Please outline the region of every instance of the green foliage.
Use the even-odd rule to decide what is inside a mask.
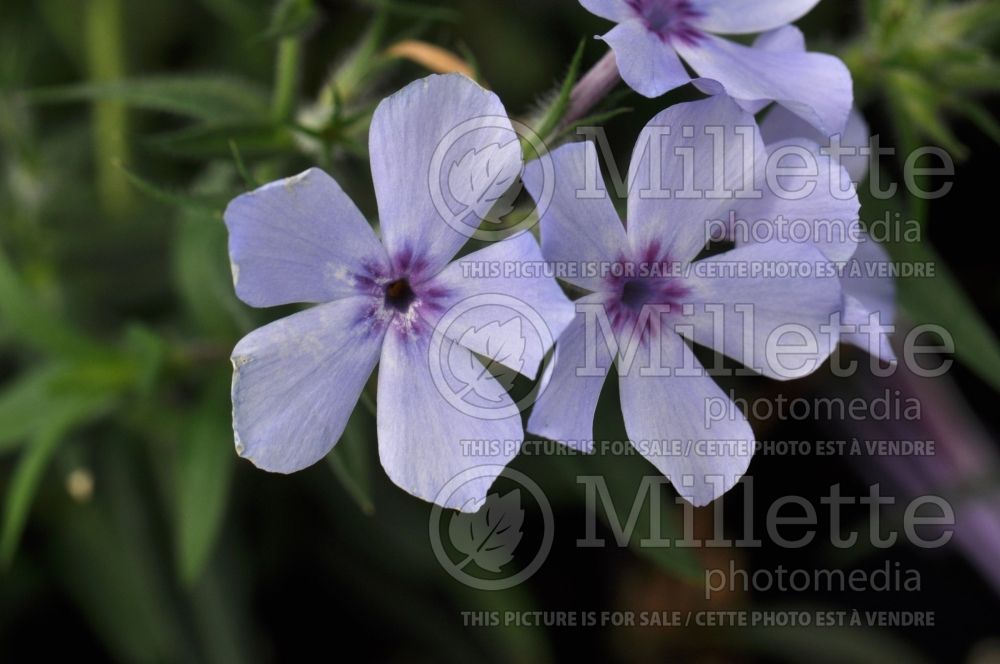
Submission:
[[[969,153],[953,134],[948,123],[948,116],[963,116],[996,140],[998,133],[990,114],[975,95],[1000,89],[1000,64],[989,48],[1000,34],[1000,6],[988,0],[976,0],[958,3],[939,0],[870,0],[866,3],[865,24],[868,32],[841,52],[855,78],[857,98],[863,103],[877,96],[883,97],[893,117],[901,147],[906,153],[917,147],[917,140],[930,139],[961,158]]]
[[[228,404],[228,373],[224,373],[220,379],[211,384],[193,414],[189,417],[178,446],[175,495],[177,501],[176,534],[177,562],[180,578],[191,586],[200,578],[219,533],[228,497],[232,473],[236,460],[233,450],[233,439]]]
[[[278,531],[286,519],[315,538],[325,567],[355,602],[428,647],[450,644],[442,659],[465,662],[488,651],[496,661],[548,662],[552,657],[544,630],[457,630],[449,601],[465,610],[530,611],[538,608],[529,586],[501,593],[476,593],[449,580],[426,547],[427,507],[395,488],[378,465],[374,404],[367,389],[325,465],[286,479],[255,472],[233,452],[228,356],[240,336],[286,311],[252,311],[234,295],[222,212],[239,192],[317,164],[329,169],[365,211],[375,212],[365,145],[372,112],[382,97],[417,76],[412,64],[385,55],[397,41],[418,37],[458,52],[492,83],[518,118],[547,83],[564,73],[561,83],[527,121],[550,146],[571,138],[579,125],[639,123],[658,109],[621,86],[581,120],[567,121],[571,95],[595,49],[590,24],[574,25],[564,49],[539,27],[505,17],[507,4],[360,0],[353,2],[199,0],[146,2],[45,0],[0,7],[0,486],[0,603],[16,579],[34,593],[64,592],[114,661],[254,662],[272,659],[263,626],[247,617],[258,598],[257,576],[276,566],[285,574],[301,562],[267,535],[247,536],[260,523]],[[862,34],[839,48],[856,77],[860,102],[886,112],[903,152],[929,139],[965,156],[953,122],[963,118],[1000,142],[1000,126],[979,97],[1000,90],[1000,66],[994,54],[1000,19],[997,2],[922,0],[867,0]],[[889,247],[897,261],[935,263],[937,278],[899,280],[899,303],[913,322],[941,322],[954,336],[959,360],[1000,391],[1000,346],[979,308],[928,242]],[[519,458],[561,509],[585,511],[585,493],[575,474],[604,477],[614,513],[597,508],[606,526],[627,523],[644,477],[657,474],[640,456]],[[894,643],[843,631],[736,632],[723,646],[796,661],[883,661],[914,656]],[[640,503],[626,562],[685,582],[704,579],[703,562],[688,549],[642,547],[655,508],[663,536],[679,539],[680,508],[669,488]],[[603,397],[598,420],[613,423],[597,437],[624,440],[613,389]],[[84,468],[94,480],[92,495],[67,495],[63,477]],[[903,196],[889,204],[925,220],[927,206]],[[877,204],[866,200],[866,216],[879,219]],[[520,99],[503,83],[521,82]],[[305,518],[288,513],[289,505],[310,513]],[[641,112],[624,118],[633,102]]]
[[[26,91],[24,95],[27,101],[37,104],[51,104],[87,101],[117,101],[135,109],[173,114],[197,120],[221,122],[259,118],[267,114],[267,91],[255,83],[234,76],[206,75],[162,75],[112,81],[90,82]]]

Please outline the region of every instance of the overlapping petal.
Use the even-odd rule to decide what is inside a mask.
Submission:
[[[845,301],[843,323],[858,328],[853,332],[845,332],[841,338],[844,342],[853,344],[886,361],[894,362],[896,357],[889,341],[895,318],[895,288],[893,280],[886,271],[891,261],[886,251],[867,234],[863,234],[856,253],[846,265],[841,280]]]
[[[493,244],[452,263],[430,282],[430,287],[441,293],[439,311],[428,317],[439,333],[534,380],[543,357],[574,316],[574,307],[553,279],[547,275],[542,252],[530,233],[523,232],[515,237]],[[443,330],[442,316],[452,321]]]
[[[791,139],[768,147],[768,158],[758,170],[757,185],[760,197],[739,202],[734,211],[736,218],[748,225],[735,235],[737,243],[776,240],[784,242],[811,242],[833,261],[846,261],[855,253],[861,231],[859,219],[860,204],[855,188],[847,171],[830,156],[822,154],[818,145],[806,139]]]
[[[615,52],[618,69],[623,80],[634,90],[647,97],[654,98],[689,82],[690,77],[674,50],[667,45],[659,36],[652,32],[638,19],[631,19],[620,23],[606,34],[601,37]]]
[[[581,310],[559,338],[552,358],[543,375],[539,389],[539,395],[528,421],[527,431],[564,444],[580,451],[588,452],[592,450],[594,417],[600,394],[613,361],[603,331],[596,318],[591,317],[589,327],[587,315]],[[577,301],[583,307],[603,304],[604,295],[592,294]]]
[[[700,344],[714,349],[771,378],[788,380],[808,375],[827,359],[838,343],[838,336],[831,323],[842,302],[842,291],[838,276],[822,253],[810,244],[772,242],[763,244],[751,244],[698,262],[699,270],[684,282],[693,290],[686,299],[693,305],[693,310],[682,318],[676,331],[691,337]],[[791,272],[780,272],[786,266]]]
[[[710,35],[705,35],[694,43],[675,42],[676,51],[699,75],[719,82],[733,98],[749,101],[762,100],[774,100],[802,117],[826,135],[832,135],[844,129],[853,100],[853,87],[850,73],[842,62],[835,57],[820,53],[784,51],[779,52],[745,46]]]
[[[728,218],[728,211],[739,203],[739,198],[753,193],[755,169],[766,162],[766,154],[753,118],[727,96],[717,96],[705,100],[675,105],[655,116],[640,135],[630,165],[627,234],[632,247],[641,248],[658,241],[673,261],[688,262],[706,246],[711,221]]]

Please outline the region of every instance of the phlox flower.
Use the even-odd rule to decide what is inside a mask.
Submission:
[[[841,285],[829,259],[811,242],[765,242],[748,244],[698,260],[710,238],[710,222],[735,216],[754,219],[834,217],[857,220],[857,195],[840,200],[825,187],[816,187],[811,195],[794,199],[783,198],[765,184],[768,155],[753,117],[728,97],[721,96],[674,106],[657,115],[642,132],[632,158],[628,178],[627,226],[623,224],[597,172],[596,151],[592,143],[573,143],[554,150],[555,194],[541,218],[542,253],[577,287],[591,292],[577,302],[577,316],[558,339],[552,361],[543,374],[541,395],[529,418],[527,431],[590,452],[596,406],[612,363],[616,364],[625,429],[634,446],[694,505],[705,505],[724,493],[747,469],[754,450],[754,434],[744,414],[705,371],[688,342],[711,348],[764,375],[781,381],[804,376],[815,370],[835,348],[839,335],[826,329],[842,303]],[[524,183],[534,197],[544,189],[543,168],[532,162],[525,171]],[[794,264],[799,272],[770,272],[753,268]],[[793,360],[773,357],[775,349],[795,348]],[[849,256],[855,250],[847,238],[835,252]]]
[[[541,276],[510,279],[501,271],[483,271],[481,278],[468,278],[463,262],[481,265],[542,261],[539,246],[527,232],[452,261],[468,239],[432,193],[436,185],[458,183],[476,221],[523,167],[517,137],[498,98],[463,76],[455,74],[418,80],[380,103],[373,116],[369,144],[372,176],[378,206],[381,240],[335,180],[317,168],[267,185],[233,200],[225,212],[236,293],[254,308],[306,302],[315,306],[255,330],[240,341],[233,352],[233,423],[238,453],[262,469],[289,474],[321,460],[337,443],[372,371],[379,364],[377,391],[378,454],[385,471],[397,485],[416,496],[452,508],[474,511],[481,505],[494,478],[518,451],[510,445],[465,447],[463,441],[523,441],[522,421],[507,392],[482,367],[477,378],[504,408],[504,416],[485,420],[450,404],[430,373],[432,348],[445,346],[452,362],[473,368],[492,347],[525,342],[503,337],[522,333],[520,325],[494,324],[490,307],[479,309],[467,326],[438,330],[438,321],[456,304],[481,295],[513,293],[544,320],[555,338],[573,317],[572,306],[553,279]],[[511,361],[510,369],[533,379],[546,349],[543,344]],[[448,481],[477,466],[491,468],[444,497],[438,494]],[[443,144],[459,156],[435,173],[435,159]]]
[[[846,67],[839,59],[826,54],[806,52],[802,33],[788,24],[808,13],[820,0],[579,0],[592,13],[617,23],[613,29],[601,37],[614,50],[620,75],[631,88],[648,97],[657,97],[692,80],[682,61],[687,63],[699,76],[718,82],[729,95],[754,112],[773,100],[785,106],[829,136],[843,130],[853,101],[852,79]],[[753,34],[762,33],[750,47],[716,36]]]

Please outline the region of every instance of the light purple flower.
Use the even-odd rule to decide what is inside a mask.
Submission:
[[[841,279],[844,295],[843,315],[842,322],[848,329],[842,333],[842,341],[856,346],[887,362],[896,362],[896,357],[889,340],[895,321],[895,285],[888,269],[891,264],[891,258],[882,246],[859,227],[859,239],[857,249],[843,267]],[[775,107],[765,116],[760,126],[762,137],[771,150],[777,145],[800,145],[814,151],[817,161],[827,161],[835,155],[831,151],[833,136],[825,136],[793,114],[780,107]],[[836,136],[839,146],[835,151],[849,152],[836,157],[854,183],[860,183],[866,178],[869,168],[870,130],[859,110],[852,109],[847,126],[842,134]]]
[[[512,292],[541,316],[556,337],[573,317],[572,306],[553,279],[467,278],[454,256],[468,240],[432,196],[430,182],[460,181],[480,207],[497,183],[480,171],[487,165],[492,173],[520,173],[521,151],[498,149],[518,140],[497,97],[461,75],[446,75],[420,79],[382,102],[374,113],[370,135],[371,165],[380,219],[382,242],[335,180],[316,168],[234,199],[225,212],[236,293],[251,306],[268,307],[292,303],[319,303],[314,307],[260,328],[240,341],[233,352],[233,420],[238,453],[265,470],[289,474],[321,460],[338,441],[372,371],[379,362],[377,430],[380,460],[391,480],[413,495],[457,509],[476,510],[497,473],[517,452],[511,446],[464,448],[461,441],[523,441],[521,418],[503,388],[494,389],[511,413],[501,418],[481,419],[452,407],[434,383],[429,369],[430,347],[455,331],[435,329],[438,319],[455,304],[483,294]],[[541,260],[541,252],[531,234],[523,233],[465,257],[484,265]],[[441,144],[451,143],[457,156],[489,154],[496,159],[462,159],[446,164],[445,172],[431,173]],[[462,472],[486,465],[493,467],[448,496],[438,497],[439,490]],[[447,339],[450,356],[468,364],[479,362],[459,338]],[[534,378],[544,350],[509,368]],[[511,334],[512,327],[481,321],[483,329],[498,335]],[[476,131],[454,133],[467,125]]]
[[[542,377],[543,392],[530,417],[527,430],[584,451],[591,451],[595,410],[605,377],[613,361],[618,366],[621,404],[626,430],[638,450],[694,505],[705,505],[721,495],[746,471],[752,457],[754,436],[748,421],[722,389],[704,372],[687,341],[710,347],[769,377],[785,380],[810,374],[831,354],[838,337],[823,330],[841,304],[841,288],[827,258],[811,243],[775,242],[752,244],[694,262],[706,246],[708,222],[747,212],[757,218],[781,214],[809,217],[817,213],[856,217],[858,201],[837,201],[821,193],[803,200],[786,201],[760,186],[761,198],[729,196],[757,177],[756,163],[768,160],[753,118],[725,96],[670,107],[653,119],[640,136],[629,171],[628,222],[625,228],[601,182],[595,182],[596,149],[589,143],[568,144],[552,152],[556,176],[554,200],[541,219],[542,251],[548,261],[562,266],[569,282],[592,293],[577,302],[578,315],[558,340],[553,359]],[[801,363],[771,362],[767,352],[791,324],[816,342],[799,356]],[[811,274],[728,276],[724,268],[764,267],[781,263],[813,267]],[[523,178],[533,197],[545,187],[541,166],[531,163]],[[587,322],[595,304],[607,312],[608,328]],[[669,308],[665,315],[642,319],[642,308]],[[612,351],[600,330],[608,329],[617,347],[617,357]],[[613,268],[605,271],[578,269],[573,265],[604,265]],[[699,441],[733,441],[732,446],[699,446]],[[653,366],[670,368],[670,375],[648,370]],[[630,341],[636,346],[634,359],[629,363]]]
[[[782,104],[829,136],[842,130],[853,102],[852,80],[849,71],[840,60],[830,55],[806,52],[802,33],[788,25],[810,11],[820,0],[579,0],[592,13],[619,24],[602,37],[615,53],[620,74],[629,86],[646,97],[656,97],[692,81],[681,60],[702,77],[718,82],[728,94],[755,112],[771,101]],[[750,47],[716,36],[720,34],[751,34],[762,33]]]

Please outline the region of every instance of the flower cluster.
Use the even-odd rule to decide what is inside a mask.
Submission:
[[[378,215],[378,234],[334,179],[316,168],[237,197],[225,211],[236,292],[250,306],[316,305],[250,333],[233,350],[233,422],[238,452],[264,470],[291,473],[317,462],[333,449],[376,368],[378,452],[388,477],[411,494],[449,508],[473,512],[482,505],[493,481],[517,452],[517,445],[476,445],[474,441],[524,441],[523,409],[533,404],[526,431],[589,452],[597,403],[611,369],[616,366],[625,428],[638,449],[695,505],[704,505],[723,494],[748,468],[754,435],[746,418],[709,376],[692,347],[708,347],[771,379],[790,380],[814,372],[842,340],[860,345],[886,360],[894,359],[886,337],[892,314],[892,284],[883,278],[850,276],[843,268],[888,260],[858,228],[857,164],[839,162],[820,147],[833,135],[867,133],[862,121],[852,113],[851,81],[844,66],[832,57],[806,52],[801,33],[786,24],[810,10],[817,0],[580,0],[585,8],[619,24],[602,38],[613,48],[622,79],[641,94],[653,97],[691,81],[710,97],[668,108],[652,119],[639,137],[628,174],[627,224],[623,224],[600,175],[596,149],[589,143],[568,143],[524,164],[520,137],[499,98],[460,74],[436,75],[415,82],[380,103],[371,121],[369,148]],[[507,214],[521,182],[536,204],[541,246],[529,230],[520,229],[469,253],[461,253],[480,225]],[[515,401],[511,389],[518,374],[533,382],[551,349],[555,349],[529,400]],[[800,238],[789,231],[788,218],[818,229],[840,224],[839,234]],[[766,241],[736,232],[741,219],[769,227]],[[725,452],[701,457],[690,444],[710,440],[745,444],[708,446]],[[729,404],[730,416],[703,420],[705,402]],[[762,33],[751,47],[720,39],[716,34]],[[811,162],[811,169],[787,169],[788,154]],[[586,291],[574,304],[558,282]],[[753,116],[777,101],[760,126]],[[458,485],[452,480],[473,469],[476,476]],[[703,77],[692,81],[680,59]],[[875,334],[862,333],[875,318]]]

